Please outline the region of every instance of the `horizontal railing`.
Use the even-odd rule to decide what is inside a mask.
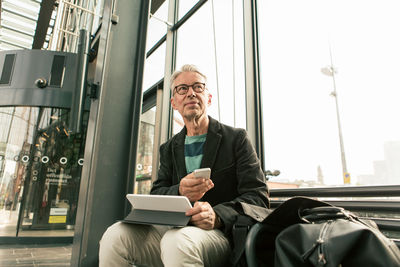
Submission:
[[[270,195],[272,198],[277,197],[308,196],[315,197],[375,197],[400,197],[400,185],[390,186],[353,186],[331,187],[302,188],[278,189],[270,189]]]

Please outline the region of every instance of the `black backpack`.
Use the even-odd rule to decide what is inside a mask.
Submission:
[[[263,266],[286,267],[317,266],[335,267],[340,266],[377,266],[388,267],[400,266],[400,251],[393,241],[382,234],[372,220],[362,220],[353,214],[341,208],[333,206],[328,203],[303,197],[294,197],[284,202],[260,222],[256,222],[243,241],[236,237],[234,245],[237,251],[235,255],[237,260],[232,266],[243,266],[256,267]],[[243,251],[239,251],[240,244],[243,244]],[[235,236],[235,230],[232,235]]]

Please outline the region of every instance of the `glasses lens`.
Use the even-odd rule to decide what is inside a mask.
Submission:
[[[188,86],[184,85],[180,85],[176,87],[176,92],[181,95],[182,95],[186,94],[189,88]]]
[[[205,87],[203,83],[194,83],[192,87],[195,92],[199,93],[203,92]]]
[[[205,84],[203,83],[195,83],[192,85],[186,85],[184,84],[176,86],[175,89],[176,93],[180,95],[184,95],[188,93],[189,87],[192,87],[193,91],[197,93],[202,93],[205,89]]]

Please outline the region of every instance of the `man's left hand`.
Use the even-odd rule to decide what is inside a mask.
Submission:
[[[196,226],[202,229],[207,230],[218,228],[218,224],[216,224],[217,218],[217,216],[210,204],[207,202],[203,202],[197,201],[191,209],[186,212],[186,216],[192,216],[190,220],[191,223]]]

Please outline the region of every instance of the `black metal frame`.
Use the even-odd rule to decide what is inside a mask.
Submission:
[[[261,163],[262,169],[265,170],[264,134],[262,104],[261,76],[260,69],[260,59],[258,31],[258,15],[257,0],[248,1],[244,0],[243,2],[244,8],[245,28],[252,32],[246,33],[245,34],[246,39],[245,44],[250,43],[249,48],[245,48],[246,52],[245,57],[247,62],[246,67],[248,67],[245,72],[249,72],[253,75],[250,79],[253,85],[252,88],[253,92],[248,92],[247,96],[249,99],[247,103],[246,112],[251,114],[253,118],[248,117],[247,122],[248,128],[253,129],[254,147]],[[248,37],[252,37],[250,41]]]
[[[37,22],[36,27],[35,33],[33,41],[32,49],[40,49],[42,48],[45,41],[47,32],[51,18],[52,13],[54,9],[55,1],[56,0],[44,0],[41,2],[41,6]]]
[[[156,104],[157,99],[156,98],[157,94],[157,90],[163,88],[164,79],[163,78],[157,82],[147,90],[143,93],[142,113],[142,114],[154,107]]]

